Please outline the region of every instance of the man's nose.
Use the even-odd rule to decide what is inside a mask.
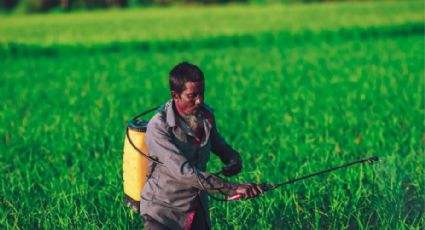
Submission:
[[[204,101],[203,97],[200,97],[200,96],[196,98],[195,103],[197,105],[202,105],[203,103],[203,99]]]

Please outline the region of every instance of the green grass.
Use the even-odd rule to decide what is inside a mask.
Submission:
[[[356,10],[373,6],[364,16],[360,25],[350,21],[340,25],[317,21],[297,21],[298,14],[292,14],[293,25],[297,33],[283,26],[261,27],[261,23],[247,31],[252,37],[239,37],[241,28],[237,27],[215,28],[201,40],[196,36],[181,34],[187,12],[182,12],[180,8],[98,12],[97,16],[123,15],[122,20],[144,12],[152,18],[170,11],[178,15],[159,20],[161,25],[176,16],[175,35],[164,35],[170,42],[161,41],[164,47],[157,49],[140,49],[137,42],[145,39],[150,45],[162,39],[161,35],[145,32],[149,38],[133,36],[120,40],[120,29],[128,23],[111,25],[119,32],[108,37],[95,37],[106,25],[100,20],[99,26],[87,25],[87,46],[77,46],[83,42],[78,36],[55,41],[57,31],[47,26],[36,34],[37,20],[58,23],[66,22],[69,27],[78,26],[78,18],[73,25],[71,18],[81,14],[36,16],[11,16],[5,19],[15,23],[27,17],[34,17],[20,33],[29,33],[31,39],[19,41],[18,34],[0,33],[7,43],[16,41],[15,53],[25,50],[21,56],[2,50],[0,85],[0,196],[2,200],[0,222],[3,229],[20,228],[134,229],[142,226],[140,218],[124,206],[122,186],[122,148],[126,123],[131,117],[168,99],[167,73],[176,63],[185,60],[198,64],[206,74],[206,101],[215,108],[219,129],[229,142],[241,152],[244,163],[243,173],[231,180],[275,183],[376,154],[384,160],[378,164],[357,166],[288,186],[254,200],[223,203],[211,201],[211,217],[215,229],[242,229],[251,226],[255,229],[294,228],[422,229],[425,224],[424,163],[424,30],[407,29],[397,32],[401,25],[424,23],[415,7],[419,2],[397,3],[381,2],[282,6],[277,8],[289,12],[316,12],[318,18],[353,14]],[[238,14],[236,6],[214,7],[211,14],[224,24],[233,20],[233,15]],[[242,9],[252,11],[251,21],[262,21],[267,8],[251,6]],[[199,42],[186,49],[182,47],[173,48],[182,40]],[[216,171],[221,165],[218,159],[213,157],[209,165],[209,171]],[[210,46],[209,39],[224,40],[225,46]],[[318,31],[307,36],[302,32],[313,28]],[[114,42],[120,44],[116,50],[107,48]],[[69,52],[69,46],[75,46],[77,51]],[[52,37],[52,42],[45,42],[45,37]],[[2,21],[0,31],[6,31]],[[401,11],[394,15],[390,9]],[[269,31],[274,39],[267,39]],[[199,12],[210,12],[200,7]]]
[[[118,11],[114,10],[77,13],[64,15],[60,14],[42,15],[0,16],[0,41],[5,44],[13,43],[42,46],[63,45],[93,46],[115,42],[190,40],[214,37],[253,34],[261,32],[273,33],[280,32],[297,33],[307,31],[318,32],[324,30],[336,30],[347,27],[370,28],[409,24],[422,24],[425,18],[423,11],[424,5],[422,1],[408,1],[402,4],[395,2],[375,2],[334,4],[336,3],[298,5],[243,6],[239,5],[232,5],[224,8],[215,6],[202,8],[194,7],[167,8],[163,9],[154,8],[141,10]]]

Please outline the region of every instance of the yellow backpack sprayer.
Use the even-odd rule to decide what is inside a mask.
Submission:
[[[123,162],[123,180],[126,205],[138,213],[140,208],[140,201],[141,193],[146,182],[147,177],[148,165],[148,160],[161,164],[160,162],[148,156],[148,149],[145,143],[145,137],[148,121],[138,119],[141,117],[149,113],[158,109],[160,107],[156,107],[143,112],[129,121],[126,131],[126,135],[124,143]]]

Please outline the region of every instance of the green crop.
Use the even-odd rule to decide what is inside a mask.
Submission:
[[[383,161],[373,166],[361,165],[304,181],[270,192],[261,198],[224,203],[210,201],[210,210],[214,229],[323,229],[366,229],[421,229],[425,226],[424,155],[424,39],[422,2],[394,2],[294,5],[271,7],[252,6],[244,7],[181,8],[114,11],[60,15],[2,16],[0,23],[2,44],[0,68],[0,194],[2,205],[0,211],[1,228],[130,229],[142,227],[141,218],[125,207],[122,185],[122,150],[126,123],[133,115],[169,100],[168,72],[174,65],[184,60],[197,64],[203,69],[206,77],[206,102],[214,108],[219,130],[228,142],[241,153],[244,164],[243,172],[231,180],[237,182],[263,182],[276,183],[368,156],[379,156]],[[312,12],[314,19],[352,15],[362,12],[363,16],[351,21],[348,16],[343,21],[313,20],[294,12]],[[219,24],[196,37],[204,17]],[[217,157],[212,157],[208,171],[216,172],[222,165]],[[59,34],[81,26],[83,32],[65,36],[61,40]],[[290,13],[285,16],[278,14],[269,15],[269,11]],[[267,17],[274,18],[278,23],[267,24]],[[247,20],[258,23],[246,29]],[[149,17],[155,19],[154,25],[146,22]],[[115,15],[121,18],[111,25]],[[235,17],[243,18],[231,25]],[[146,30],[137,33],[146,23]],[[239,12],[251,12],[251,17]],[[107,31],[118,31],[106,36]],[[97,23],[92,18],[102,18]]]
[[[266,33],[273,33],[284,32],[293,34],[307,31],[315,33],[325,30],[335,31],[344,28],[375,28],[402,25],[419,24],[421,27],[425,17],[423,13],[423,3],[419,1],[411,1],[401,4],[395,0],[394,2],[377,3],[369,2],[364,3],[289,5],[249,6],[231,5],[227,7],[188,7],[161,9],[154,8],[142,10],[136,10],[118,11],[114,10],[76,13],[64,15],[63,14],[10,16],[0,16],[0,40],[4,43],[15,43],[41,46],[64,45],[86,47],[119,42],[124,43],[146,41],[164,41],[185,40],[190,41],[215,37],[242,35],[255,35],[261,32]]]

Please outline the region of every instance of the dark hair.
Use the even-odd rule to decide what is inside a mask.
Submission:
[[[182,62],[174,67],[170,72],[169,74],[169,78],[170,90],[175,92],[179,94],[183,92],[185,89],[185,83],[188,82],[200,82],[204,81],[204,75],[202,71],[200,70],[198,66],[191,64],[187,62]]]

